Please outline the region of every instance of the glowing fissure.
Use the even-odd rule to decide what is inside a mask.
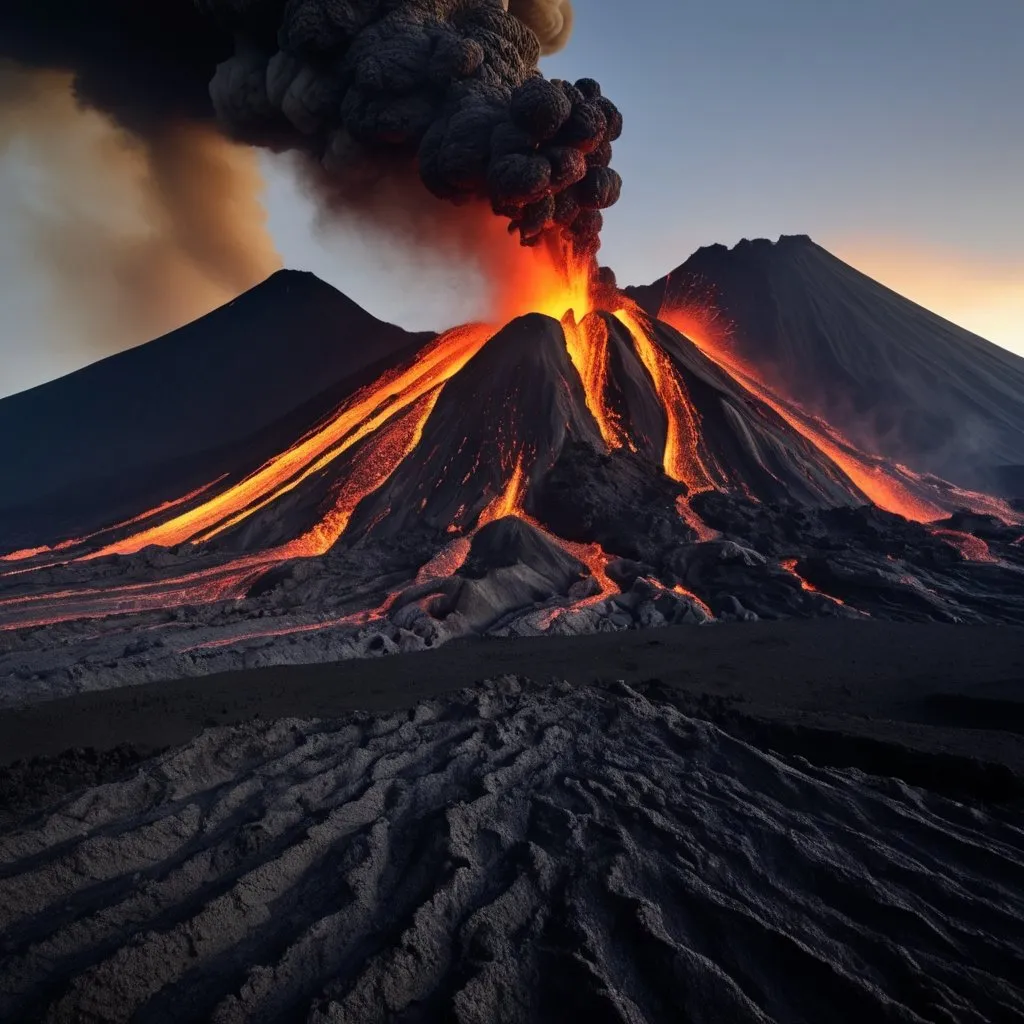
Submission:
[[[799,582],[802,590],[815,594],[824,598],[839,606],[845,606],[845,602],[840,599],[822,591],[811,583],[797,571],[798,559],[794,558],[781,561],[780,567],[796,578]]]

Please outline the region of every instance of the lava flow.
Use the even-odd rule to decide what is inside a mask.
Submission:
[[[449,384],[496,337],[497,327],[480,324],[452,328],[426,345],[415,358],[385,371],[377,380],[360,388],[304,436],[242,479],[225,484],[225,478],[96,533],[2,556],[13,567],[6,575],[28,574],[64,566],[69,571],[102,558],[133,555],[150,546],[178,549],[178,571],[161,580],[70,588],[63,586],[43,594],[18,593],[0,600],[0,613],[11,620],[1,628],[243,599],[258,577],[280,563],[324,555],[344,538],[362,501],[381,491],[403,466],[422,463],[424,434]],[[610,450],[625,450],[632,457],[650,449],[650,440],[628,422],[619,406],[620,381],[613,381],[612,329],[625,331],[632,346],[632,387],[645,393],[647,422],[663,421],[665,431],[659,460],[666,475],[686,488],[676,502],[676,512],[702,542],[719,537],[692,508],[691,498],[705,492],[734,490],[755,498],[741,474],[733,473],[704,433],[702,414],[691,396],[680,355],[666,352],[655,324],[629,298],[606,287],[594,288],[590,266],[556,258],[541,247],[516,280],[518,292],[503,313],[542,312],[561,322],[567,359],[580,381],[564,392],[582,394],[586,408],[578,429]],[[774,395],[753,369],[734,357],[723,339],[692,311],[665,310],[661,319],[687,336],[740,390],[731,392],[777,418],[814,448],[822,473],[849,481],[844,494],[863,494],[880,507],[920,522],[933,522],[950,511],[940,500],[962,503],[969,493],[945,485],[941,488],[899,466],[859,452],[833,428]],[[576,605],[601,601],[618,591],[606,570],[612,557],[597,544],[563,540],[527,511],[529,488],[558,457],[559,449],[526,453],[526,438],[498,436],[505,482],[464,532],[465,503],[447,527],[455,537],[423,563],[410,584],[424,585],[459,572],[478,530],[500,518],[518,517],[589,569],[597,592]],[[315,520],[292,536],[237,557],[208,543],[232,533],[234,548],[260,535],[261,513],[285,497],[313,484],[320,488]],[[993,560],[984,542],[965,534],[935,530],[973,561]],[[365,622],[388,611],[393,595],[377,609],[327,620],[301,629]],[[389,512],[377,509],[367,531]],[[994,498],[983,509],[1006,511]]]
[[[845,601],[824,592],[812,584],[802,575],[796,570],[800,559],[792,558],[783,560],[779,563],[781,568],[796,578],[799,582],[801,589],[806,592],[818,595],[826,599],[839,606],[845,606]]]
[[[992,554],[987,543],[983,539],[964,532],[950,529],[933,528],[932,533],[939,538],[960,552],[965,561],[983,563],[998,563],[998,559]]]
[[[762,401],[836,465],[867,498],[878,507],[913,521],[930,524],[958,508],[965,508],[978,513],[992,515],[1007,523],[1020,522],[1020,516],[1006,501],[915,473],[906,466],[860,451],[832,425],[803,411],[791,400],[782,398],[769,387],[756,369],[740,358],[729,344],[728,331],[711,308],[678,307],[668,304],[659,311],[659,319],[672,326],[697,346],[703,354],[748,392]]]

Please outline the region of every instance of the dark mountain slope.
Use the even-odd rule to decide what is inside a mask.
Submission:
[[[122,509],[128,516],[163,500],[172,499],[225,473],[236,474],[291,441],[324,415],[376,364],[403,349],[421,345],[430,335],[412,334],[377,319],[310,273],[283,271],[202,319],[149,343],[108,358],[62,378],[0,401],[0,536],[4,548],[29,543],[41,509],[49,523],[62,507],[77,530],[89,527],[95,510],[96,526],[110,522]]]
[[[975,486],[993,486],[993,467],[1024,463],[1024,360],[942,319],[853,269],[804,236],[783,236],[775,245],[766,240],[744,241],[730,250],[720,244],[702,248],[668,276],[632,293],[651,314],[667,316],[679,308],[715,310],[718,323],[728,329],[730,346],[776,390],[842,429],[858,446],[901,460],[916,468]]]

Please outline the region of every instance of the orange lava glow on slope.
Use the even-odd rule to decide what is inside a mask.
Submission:
[[[663,461],[664,470],[672,479],[686,484],[692,494],[715,488],[714,481],[699,452],[699,423],[697,414],[670,359],[654,342],[649,327],[639,310],[624,306],[614,314],[630,333],[638,355],[650,376],[667,417],[668,426]]]
[[[569,356],[582,382],[587,406],[599,429],[603,441],[609,449],[627,446],[635,450],[635,446],[622,427],[619,418],[606,400],[609,372],[609,336],[607,324],[599,317],[589,317],[577,323],[570,310],[562,320],[562,324]]]
[[[168,580],[55,592],[0,600],[0,610],[28,611],[28,615],[0,625],[0,630],[36,628],[54,623],[164,610],[190,605],[207,604],[242,599],[250,586],[278,559],[260,553],[228,564],[185,574]]]
[[[948,529],[935,528],[930,532],[959,551],[965,560],[972,562],[985,563],[998,563],[998,559],[992,555],[986,542],[982,539],[964,532]]]
[[[672,591],[678,595],[686,598],[696,605],[707,615],[710,620],[716,619],[711,608],[691,591],[678,584],[672,587]]]
[[[599,602],[612,594],[619,592],[619,587],[607,576],[607,566],[612,559],[597,543],[585,543],[568,541],[553,534],[524,509],[528,477],[524,467],[525,458],[523,453],[518,453],[512,474],[503,490],[488,504],[480,515],[473,535],[485,525],[508,516],[517,517],[545,536],[548,540],[585,565],[600,587],[600,593],[577,603],[576,608]]]
[[[660,318],[691,340],[710,359],[745,389],[770,407],[795,430],[831,460],[865,496],[881,508],[917,522],[929,522],[943,517],[947,510],[912,492],[881,459],[874,459],[859,452],[836,431],[819,420],[797,412],[791,404],[779,401],[755,371],[730,350],[723,337],[712,328],[710,318],[698,311],[682,309],[664,309],[659,314]]]
[[[176,499],[163,502],[153,508],[128,519],[81,537],[62,541],[55,545],[18,550],[5,555],[0,555],[0,562],[8,561],[13,562],[24,561],[46,554],[57,553],[78,547],[97,537],[144,522],[174,508],[183,505],[209,490],[224,479],[226,474]]]
[[[437,338],[413,363],[391,372],[359,391],[323,424],[242,481],[187,512],[100,549],[85,558],[96,558],[114,554],[130,554],[150,545],[173,546],[202,535],[205,539],[238,522],[290,491],[456,374],[493,334],[490,328],[481,324],[453,329]]]
[[[780,567],[796,578],[800,582],[801,589],[807,592],[816,594],[840,606],[846,606],[844,601],[820,590],[804,578],[796,569],[799,559],[787,559],[780,562]]]
[[[307,532],[287,545],[288,557],[312,557],[325,554],[345,532],[352,515],[362,499],[374,492],[386,482],[405,458],[418,445],[427,421],[440,393],[439,387],[422,398],[402,416],[379,431],[357,458],[338,491],[332,508],[323,519]]]
[[[475,532],[484,526],[508,516],[515,516],[526,519],[524,508],[525,494],[528,481],[524,469],[524,455],[520,452],[516,458],[510,479],[501,492],[492,499],[479,515]]]

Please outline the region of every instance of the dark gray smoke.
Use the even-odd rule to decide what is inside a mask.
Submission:
[[[330,176],[345,177],[381,162],[415,167],[424,185],[436,196],[457,203],[484,198],[526,245],[556,237],[588,256],[598,251],[603,209],[617,201],[622,181],[610,166],[612,142],[622,133],[622,116],[593,80],[547,82],[536,68],[540,53],[562,45],[571,25],[571,7],[563,0],[511,0],[511,11],[502,0],[193,0],[64,0],[5,0],[0,16],[0,54],[28,65],[72,71],[79,99],[106,112],[131,131],[145,138],[180,121],[213,121],[228,137],[275,150],[303,152]]]

